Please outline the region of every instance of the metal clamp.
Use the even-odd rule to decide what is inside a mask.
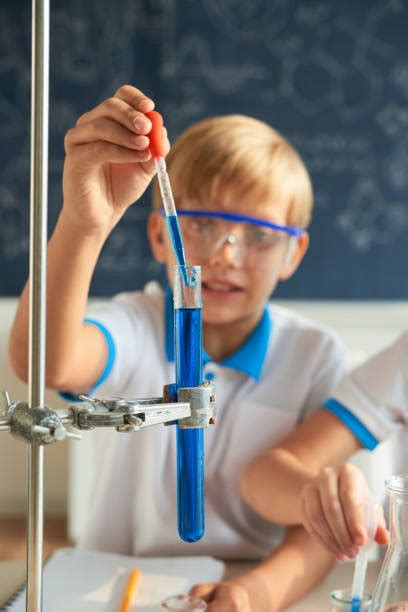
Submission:
[[[165,403],[162,398],[140,398],[131,400],[115,397],[104,399],[92,398],[81,395],[84,404],[70,406],[72,416],[73,426],[79,429],[87,430],[99,427],[115,427],[118,432],[133,432],[149,426],[181,419],[190,416],[190,407],[188,403],[178,402]]]
[[[183,429],[197,428],[199,427],[203,428],[216,423],[215,386],[209,381],[204,381],[199,387],[187,387],[178,389],[178,398],[180,402],[188,402],[192,415],[179,421],[179,427]]]
[[[6,430],[16,437],[29,443],[33,443],[39,445],[47,445],[64,439],[68,437],[80,437],[75,434],[72,434],[66,430],[59,415],[54,411],[46,406],[30,408],[27,402],[23,401],[11,402],[10,398],[7,392],[3,392],[3,397],[6,410],[0,420],[1,429]]]
[[[3,392],[4,413],[0,417],[0,431],[7,430],[17,437],[27,442],[42,445],[50,444],[68,438],[79,438],[81,437],[66,430],[63,423],[68,423],[79,430],[90,430],[100,427],[115,427],[118,432],[134,432],[146,427],[159,424],[173,424],[177,422],[181,428],[189,428],[206,427],[215,422],[215,402],[214,385],[206,380],[201,386],[180,389],[177,394],[175,385],[168,385],[164,387],[163,397],[128,399],[114,397],[105,399],[91,398],[84,395],[78,397],[83,401],[79,404],[70,405],[68,409],[56,411],[46,406],[30,408],[26,401],[11,402],[8,392]]]

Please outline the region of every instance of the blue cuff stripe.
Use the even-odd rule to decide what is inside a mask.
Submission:
[[[372,450],[379,444],[379,440],[374,437],[361,421],[342,404],[335,399],[333,397],[324,403],[323,407],[335,415],[345,424],[366,449]]]
[[[100,377],[92,388],[87,393],[87,395],[92,395],[95,391],[107,378],[112,370],[116,356],[116,347],[112,336],[108,329],[101,323],[95,320],[86,318],[84,322],[95,326],[101,331],[107,343],[108,353],[106,364],[104,369]],[[68,392],[60,392],[59,395],[64,399],[68,401],[78,401],[78,397]]]

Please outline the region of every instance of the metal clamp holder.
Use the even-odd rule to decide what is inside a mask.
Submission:
[[[178,396],[179,402],[185,402],[189,404],[191,411],[191,416],[183,419],[179,420],[179,427],[183,429],[198,428],[203,428],[215,423],[216,419],[215,388],[212,382],[208,381],[204,381],[200,386],[194,387],[183,387],[178,390]]]
[[[46,406],[30,408],[26,401],[11,402],[10,398],[7,392],[3,392],[3,399],[5,407],[5,411],[0,417],[0,430],[6,430],[16,437],[26,442],[41,445],[47,445],[67,438],[81,438],[77,434],[73,434],[64,427],[62,415],[51,409]]]
[[[91,398],[84,395],[79,396],[82,402],[68,407],[64,410],[54,410],[46,406],[30,409],[28,403],[24,401],[11,402],[8,393],[4,391],[3,398],[5,406],[5,412],[0,417],[0,431],[8,431],[23,441],[40,445],[47,445],[68,438],[80,439],[80,435],[69,432],[63,424],[70,424],[78,430],[90,430],[100,427],[115,427],[118,432],[131,433],[152,425],[172,423],[190,416],[190,405],[186,402],[164,402],[162,397],[150,398],[127,399],[115,397],[105,399]]]
[[[70,406],[73,417],[72,424],[79,429],[93,429],[97,427],[115,427],[118,432],[133,432],[149,426],[181,419],[190,416],[190,407],[188,403],[181,403],[173,402],[165,403],[161,397],[151,398],[125,399],[118,397],[104,399],[90,398],[81,394],[80,398],[86,403],[76,406]]]
[[[46,406],[31,409],[26,401],[11,402],[8,392],[3,392],[5,411],[0,417],[0,431],[8,431],[23,441],[40,445],[47,445],[68,438],[80,439],[80,435],[72,433],[65,428],[63,424],[69,424],[80,430],[90,430],[100,427],[115,427],[118,432],[132,433],[146,427],[161,424],[169,425],[178,422],[181,429],[190,428],[207,427],[215,422],[215,398],[214,385],[208,381],[197,387],[181,388],[176,394],[175,385],[165,385],[163,397],[128,399],[117,397],[102,399],[80,395],[81,403],[70,405],[66,410],[54,410]]]

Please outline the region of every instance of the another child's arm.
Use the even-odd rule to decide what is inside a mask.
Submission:
[[[242,477],[242,493],[249,504],[263,516],[269,520],[283,524],[302,524],[331,550],[339,555],[354,556],[358,547],[366,540],[366,533],[363,520],[363,506],[371,496],[361,474],[351,466],[340,466],[345,459],[364,445],[371,449],[403,425],[408,424],[408,334],[406,331],[391,345],[354,370],[337,388],[332,399],[325,403],[326,408],[318,411],[297,428],[279,447],[262,453],[245,470]],[[375,537],[378,543],[386,543],[388,538],[383,516]]]
[[[287,534],[280,546],[266,559],[251,570],[227,582],[195,585],[192,593],[205,599],[209,604],[207,608],[208,612],[223,612],[227,610],[243,612],[271,612],[284,609],[303,597],[318,584],[331,568],[334,562],[334,556],[329,553],[312,537],[301,527],[289,528]]]
[[[340,465],[346,458],[361,448],[361,444],[344,423],[328,411],[323,408],[310,417],[276,448],[266,451],[253,460],[244,471],[241,482],[242,493],[247,502],[266,519],[279,524],[301,524],[332,552],[341,558],[345,556],[354,557],[366,538],[364,523],[364,506],[371,498],[371,494],[361,473],[352,465]],[[386,543],[387,537],[383,516],[381,516],[376,538],[379,543]]]
[[[128,207],[143,194],[154,174],[154,166],[148,150],[149,141],[146,135],[152,126],[144,113],[153,109],[154,103],[135,87],[123,86],[113,96],[79,118],[75,127],[68,131],[65,140],[66,155],[63,179],[63,207],[48,247],[47,258],[47,386],[79,392],[89,390],[103,371],[107,354],[105,339],[98,328],[84,323],[84,316],[91,279],[98,257],[105,241]],[[27,283],[21,297],[11,334],[9,348],[12,365],[18,376],[27,381],[29,288]]]

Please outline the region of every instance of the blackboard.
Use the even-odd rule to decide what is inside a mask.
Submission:
[[[271,123],[298,147],[311,172],[315,190],[315,213],[311,231],[311,248],[297,276],[278,288],[278,297],[309,299],[408,299],[407,265],[408,255],[408,9],[403,0],[346,0],[342,2],[279,0],[120,0],[51,0],[51,74],[49,226],[51,231],[61,205],[61,176],[64,134],[80,115],[125,83],[134,83],[154,97],[166,121],[172,139],[193,122],[207,115],[238,112],[253,115]],[[29,203],[29,151],[31,10],[29,0],[3,0],[0,7],[0,271],[0,295],[18,295],[27,273]],[[153,262],[145,237],[145,222],[149,206],[147,195],[143,203],[133,206],[109,240],[101,256],[92,286],[93,295],[111,295],[119,291],[141,288],[148,279],[161,277],[160,268]]]

